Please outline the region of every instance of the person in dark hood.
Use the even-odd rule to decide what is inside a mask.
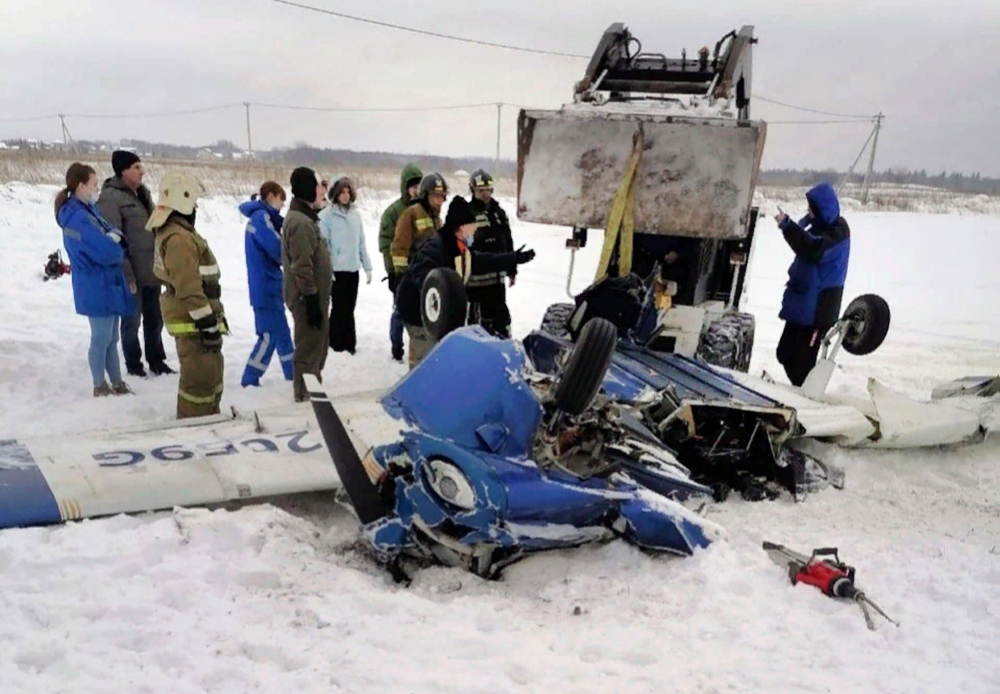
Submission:
[[[516,251],[495,254],[475,251],[470,249],[476,232],[477,220],[475,212],[463,197],[457,196],[451,201],[444,224],[435,234],[421,245],[407,266],[398,290],[397,298],[400,314],[410,338],[409,360],[411,369],[423,359],[433,346],[429,336],[423,325],[420,307],[420,296],[424,281],[429,273],[436,268],[449,268],[454,270],[467,282],[472,275],[496,272],[515,273],[518,265],[529,262],[535,257],[535,251],[521,248]]]
[[[139,156],[129,150],[115,150],[112,155],[112,165],[114,176],[105,180],[97,204],[102,217],[122,232],[127,244],[127,253],[123,266],[128,285],[135,298],[135,310],[133,314],[122,318],[120,329],[122,348],[128,373],[140,377],[146,377],[147,373],[142,363],[143,347],[150,372],[155,375],[173,374],[174,370],[167,363],[162,339],[163,321],[160,305],[162,285],[153,272],[153,234],[145,228],[154,207],[150,190],[143,184],[144,168]],[[139,340],[140,323],[143,330],[143,346]]]
[[[809,189],[806,195],[809,210],[806,216],[797,223],[779,208],[775,218],[795,256],[788,272],[789,277],[783,297],[779,316],[786,324],[777,348],[777,357],[792,384],[800,387],[814,366],[825,334],[839,319],[850,254],[850,228],[840,213],[840,205],[833,187],[826,182]]]

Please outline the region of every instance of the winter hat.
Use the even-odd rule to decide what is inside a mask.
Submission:
[[[120,177],[123,171],[129,168],[134,164],[141,161],[139,157],[133,152],[125,150],[115,150],[112,155],[112,166],[115,176]]]
[[[315,171],[307,167],[298,167],[292,173],[290,179],[292,196],[298,198],[306,202],[313,203],[316,198],[316,188],[319,184],[319,179]]]
[[[476,223],[476,216],[469,202],[460,196],[456,196],[452,200],[449,206],[446,217],[445,225],[453,232],[465,224]]]
[[[345,186],[349,188],[350,192],[350,203],[354,203],[356,200],[356,190],[352,180],[348,177],[344,176],[337,179],[330,190],[328,196],[331,202],[336,203],[341,191]]]

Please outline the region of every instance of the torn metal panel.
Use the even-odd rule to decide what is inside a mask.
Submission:
[[[840,445],[849,446],[855,445],[868,439],[876,434],[876,428],[870,419],[860,410],[852,405],[823,402],[805,397],[799,390],[791,386],[777,383],[766,379],[732,371],[726,371],[726,374],[746,387],[795,410],[799,428],[797,436],[802,437],[836,440]]]
[[[860,445],[883,448],[914,448],[978,442],[984,439],[986,432],[977,413],[938,402],[930,403],[918,402],[892,390],[871,378],[868,387],[877,412],[879,435],[875,440]]]

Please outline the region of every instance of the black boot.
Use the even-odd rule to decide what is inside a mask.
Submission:
[[[171,368],[164,362],[160,362],[158,363],[150,365],[150,372],[155,375],[169,375],[177,372]]]

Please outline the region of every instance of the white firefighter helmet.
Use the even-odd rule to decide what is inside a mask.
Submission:
[[[174,170],[168,172],[161,178],[159,188],[159,195],[156,208],[151,215],[146,227],[149,231],[160,227],[165,223],[171,212],[175,211],[183,215],[189,215],[194,211],[198,198],[205,194],[206,190],[200,180],[192,174],[187,172]]]

